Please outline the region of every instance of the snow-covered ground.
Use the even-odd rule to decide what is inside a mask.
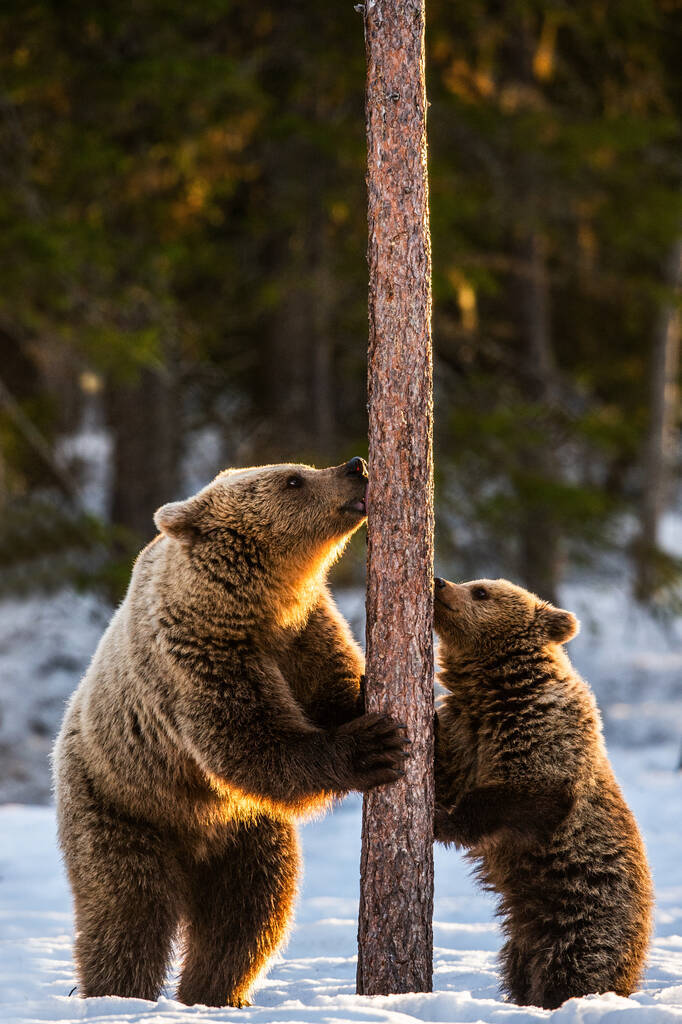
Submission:
[[[173,1000],[172,978],[158,1003],[110,998],[83,1000],[68,994],[76,983],[71,956],[73,929],[69,895],[56,850],[52,808],[9,805],[0,808],[0,1020],[5,1024],[45,1021],[136,1022],[140,1024],[239,1022],[246,1024],[366,1022],[370,1024],[409,1024],[413,1021],[521,1023],[552,1018],[558,1024],[643,1024],[682,1021],[682,877],[679,870],[682,827],[682,780],[669,767],[676,751],[671,745],[616,752],[613,761],[628,798],[644,829],[658,892],[656,934],[642,991],[628,1000],[610,994],[570,1001],[552,1014],[536,1008],[521,1008],[505,1003],[500,996],[495,957],[501,941],[491,899],[476,889],[461,855],[451,850],[436,849],[434,993],[371,998],[354,996],[360,827],[360,801],[351,797],[323,820],[309,823],[302,828],[305,872],[295,923],[288,946],[256,988],[253,1007],[243,1010],[184,1007]]]

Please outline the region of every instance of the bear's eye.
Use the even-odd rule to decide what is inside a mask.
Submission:
[[[303,479],[298,475],[291,475],[287,480],[287,488],[298,488],[302,487],[303,483]]]
[[[472,589],[471,593],[474,600],[485,600],[489,598],[489,593],[486,588],[481,586],[477,586]]]

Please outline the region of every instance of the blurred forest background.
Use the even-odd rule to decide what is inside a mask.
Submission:
[[[3,592],[70,581],[117,599],[126,583],[133,553],[153,535],[152,512],[158,505],[204,484],[221,466],[287,459],[333,463],[366,451],[366,235],[363,29],[352,2],[233,0],[111,2],[4,1],[0,14],[0,556]],[[677,497],[679,476],[679,313],[682,254],[682,5],[674,0],[464,0],[429,0],[427,31],[436,393],[437,545],[455,575],[508,574],[553,599],[566,572],[625,559],[636,599],[674,610],[679,602],[680,560],[660,545],[660,517]]]

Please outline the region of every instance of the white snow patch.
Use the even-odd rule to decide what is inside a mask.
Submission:
[[[7,599],[0,602],[0,802],[44,803],[49,799],[50,781],[48,757],[64,711],[65,702],[85,670],[111,614],[111,609],[95,597],[65,589],[55,593],[19,599]]]

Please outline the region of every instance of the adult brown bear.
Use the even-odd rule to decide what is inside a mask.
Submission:
[[[365,518],[366,465],[359,458],[322,471],[298,464],[225,471],[193,498],[163,506],[155,516],[161,533],[137,558],[126,598],[114,616],[67,711],[54,755],[59,834],[74,897],[77,933],[75,952],[81,995],[159,996],[174,938],[183,929],[184,959],[177,997],[185,1003],[242,1005],[254,978],[281,941],[290,918],[299,866],[295,820],[353,789],[363,790],[398,779],[405,754],[402,728],[386,716],[364,715],[361,689],[362,657],[326,588],[326,571]]]

